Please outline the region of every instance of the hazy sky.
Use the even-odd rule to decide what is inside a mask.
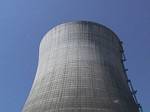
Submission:
[[[134,86],[138,91],[137,95],[139,100],[142,105],[145,112],[150,112],[150,46],[150,0],[0,0],[0,112],[21,112],[21,110],[30,90],[36,71],[38,60],[38,49],[40,41],[46,32],[56,25],[64,22],[76,20],[88,20],[97,22],[102,24],[112,29],[120,38],[124,42],[125,52],[127,58],[126,67],[129,69],[128,74],[129,77],[132,81]]]

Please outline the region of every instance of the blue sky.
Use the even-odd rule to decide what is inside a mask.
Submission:
[[[150,76],[150,11],[150,0],[0,0],[0,89],[0,112],[20,112],[27,97],[31,87],[36,71],[38,60],[38,49],[40,41],[46,32],[56,25],[64,22],[76,20],[88,20],[97,22],[102,24],[112,29],[120,38],[124,43],[125,53],[127,58],[126,67],[129,69],[128,74],[129,77],[132,81],[134,86],[138,91],[137,95],[139,100],[142,105],[145,112],[150,112],[150,88],[149,84]]]

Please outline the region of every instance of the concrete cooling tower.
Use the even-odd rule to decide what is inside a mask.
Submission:
[[[139,112],[139,107],[134,96],[135,91],[131,91],[132,87],[129,86],[130,80],[128,80],[124,67],[123,63],[124,59],[123,51],[121,43],[118,37],[111,30],[104,26],[93,22],[85,21],[77,21],[75,22],[70,22],[58,25],[50,30],[44,37],[41,42],[39,52],[39,61],[36,75],[29,95],[23,108],[22,112]]]

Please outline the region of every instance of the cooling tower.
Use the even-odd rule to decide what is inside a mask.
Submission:
[[[93,22],[83,21],[78,21],[76,22],[70,22],[58,25],[50,30],[44,37],[41,42],[39,52],[39,59],[37,71],[31,90],[26,102],[22,111],[25,112],[139,112],[138,107],[134,99],[131,91],[128,84],[128,80],[124,71],[122,56],[122,47],[119,39],[111,30],[104,26]]]

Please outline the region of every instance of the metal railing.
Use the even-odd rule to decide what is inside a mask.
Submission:
[[[141,105],[137,99],[136,92],[137,94],[137,90],[135,90],[131,81],[128,77],[127,74],[128,69],[126,69],[124,65],[126,65],[123,63],[127,60],[125,54],[124,53],[124,49],[122,44],[124,43],[121,41],[120,42],[121,51],[120,52],[122,53],[122,57],[121,60],[124,71],[126,79],[127,79],[127,82],[129,87],[134,100],[138,108],[139,112],[143,112],[143,109]]]

